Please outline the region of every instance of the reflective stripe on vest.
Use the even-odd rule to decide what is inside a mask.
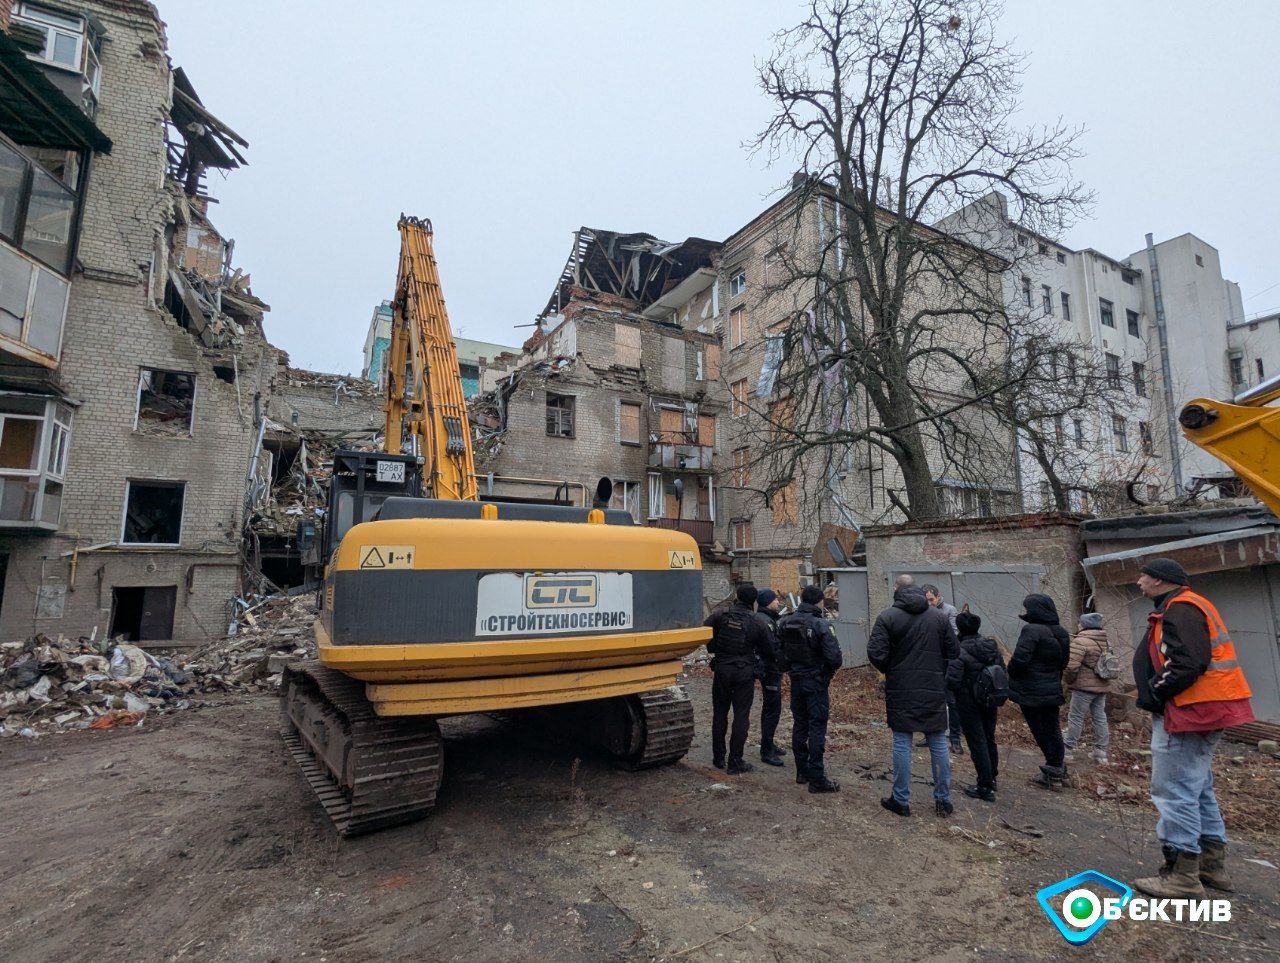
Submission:
[[[1232,701],[1251,697],[1251,692],[1237,659],[1234,644],[1222,619],[1215,606],[1205,597],[1186,589],[1169,600],[1162,612],[1153,613],[1151,641],[1154,666],[1158,674],[1162,670],[1166,660],[1162,639],[1162,623],[1169,606],[1176,604],[1189,604],[1194,606],[1205,616],[1211,647],[1211,661],[1207,670],[1187,689],[1173,697],[1172,702],[1179,707],[1195,703],[1215,701]]]

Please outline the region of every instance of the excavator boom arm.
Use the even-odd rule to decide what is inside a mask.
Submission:
[[[401,215],[399,225],[401,244],[388,366],[385,435],[385,450],[390,453],[404,452],[407,441],[425,461],[425,481],[429,496],[441,499],[472,500],[478,499],[470,428],[456,350],[442,292],[433,247],[433,230],[429,220]]]
[[[1179,419],[1184,435],[1200,448],[1212,454],[1232,469],[1273,513],[1280,515],[1280,408],[1268,406],[1270,402],[1280,398],[1280,376],[1276,376],[1235,397],[1231,403],[1202,398],[1193,400],[1182,409]]]

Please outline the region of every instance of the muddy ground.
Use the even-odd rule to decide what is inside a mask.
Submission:
[[[708,679],[698,672],[688,682],[698,708],[698,740],[684,763],[648,773],[626,774],[568,744],[547,745],[488,718],[447,721],[446,778],[435,814],[426,822],[347,842],[334,839],[278,738],[276,702],[266,695],[246,695],[130,729],[4,740],[0,750],[0,960],[186,959],[203,960],[538,959],[722,959],[727,960],[1057,958],[1068,952],[1113,960],[1270,959],[1280,954],[1280,872],[1242,857],[1280,863],[1280,833],[1247,831],[1236,838],[1233,922],[1197,929],[1188,925],[1112,922],[1085,950],[1071,951],[1033,902],[1036,889],[1089,867],[1125,880],[1155,870],[1154,816],[1146,806],[1091,799],[1085,790],[1048,795],[1025,784],[1036,762],[1026,748],[1011,746],[1002,770],[1000,801],[994,807],[958,797],[956,817],[944,822],[931,813],[926,751],[918,749],[914,815],[904,821],[880,809],[889,749],[881,715],[863,710],[838,714],[829,770],[845,784],[841,794],[814,797],[795,785],[791,767],[727,778],[708,764]],[[1005,823],[1043,831],[1038,839],[1007,828]],[[957,779],[972,775],[967,760],[959,760]]]

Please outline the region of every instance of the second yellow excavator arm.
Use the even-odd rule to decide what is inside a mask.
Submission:
[[[401,215],[399,226],[401,243],[388,365],[385,435],[385,450],[390,453],[409,451],[424,457],[424,476],[428,497],[472,501],[478,499],[471,434],[456,349],[442,293],[433,246],[433,230],[429,220]]]
[[[1202,398],[1193,400],[1182,409],[1179,419],[1184,435],[1197,446],[1212,454],[1232,469],[1273,513],[1280,516],[1280,408],[1268,406],[1270,402],[1280,399],[1280,377],[1274,377],[1233,398],[1231,403]]]

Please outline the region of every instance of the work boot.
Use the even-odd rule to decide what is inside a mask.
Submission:
[[[841,789],[839,783],[824,776],[809,783],[809,793],[830,793],[837,792]]]
[[[806,770],[801,767],[797,766],[796,777],[796,784],[807,784],[809,780]]]
[[[713,757],[713,765],[714,767],[722,770],[725,769],[725,761],[723,757]]]
[[[1030,784],[1046,790],[1059,791],[1062,787],[1061,781],[1054,781],[1046,771],[1047,767],[1042,766],[1040,772],[1029,780]]]
[[[761,749],[761,761],[767,765],[781,767],[785,765],[784,757],[780,751],[774,747],[770,747]]]
[[[954,807],[952,803],[948,801],[939,800],[935,800],[935,814],[940,818],[949,818],[954,812]]]
[[[730,775],[738,775],[753,771],[754,767],[743,760],[737,760],[729,762],[726,772]]]
[[[892,796],[881,799],[881,804],[883,808],[901,817],[910,817],[910,812],[909,805],[899,804]]]
[[[962,755],[963,752],[960,740],[952,740],[950,744],[950,751],[952,755]]]
[[[962,791],[967,797],[987,802],[995,802],[996,798],[995,792],[990,788],[976,785],[963,787]]]
[[[1167,872],[1163,871],[1156,876],[1134,880],[1134,887],[1146,895],[1159,898],[1205,898],[1205,892],[1200,879],[1201,858],[1199,854],[1175,851],[1174,862]]]
[[[1201,853],[1199,879],[1203,885],[1227,892],[1233,891],[1233,885],[1225,866],[1226,850],[1226,843],[1206,837],[1200,837]]]

